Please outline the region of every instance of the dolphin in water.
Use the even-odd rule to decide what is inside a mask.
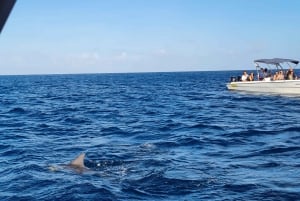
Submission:
[[[68,164],[68,166],[73,168],[80,169],[84,169],[88,168],[84,165],[84,159],[86,154],[84,153],[82,153],[79,155],[73,160]]]
[[[75,158],[75,159],[70,162],[70,163],[58,166],[52,166],[54,165],[49,166],[49,170],[52,171],[58,171],[64,168],[68,168],[76,171],[77,172],[82,173],[84,171],[90,169],[84,165],[85,153],[82,153]]]

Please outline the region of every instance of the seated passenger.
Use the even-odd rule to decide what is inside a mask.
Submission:
[[[273,77],[273,81],[280,80],[278,79],[279,77],[279,73],[277,72],[276,71]]]
[[[255,73],[251,72],[247,79],[247,81],[254,81],[254,74]]]
[[[292,80],[296,79],[296,77],[292,68],[291,68],[287,71],[286,78],[288,80]]]
[[[246,71],[244,71],[242,76],[241,81],[244,81],[242,82],[247,81],[248,77],[248,75]]]
[[[277,77],[277,80],[284,80],[284,74],[282,70],[280,70]]]

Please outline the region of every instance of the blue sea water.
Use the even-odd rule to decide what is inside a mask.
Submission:
[[[182,200],[300,200],[300,98],[292,97],[238,93],[226,90],[225,84],[235,72],[221,72],[146,73],[124,74],[49,75],[15,76],[0,76],[0,200]],[[86,153],[85,165],[90,168],[80,172],[64,166],[82,152]]]

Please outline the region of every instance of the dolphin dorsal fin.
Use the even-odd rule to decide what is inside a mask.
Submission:
[[[85,153],[82,153],[78,156],[72,161],[71,162],[69,165],[79,168],[85,168],[84,163]]]

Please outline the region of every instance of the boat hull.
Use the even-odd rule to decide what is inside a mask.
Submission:
[[[227,84],[227,88],[230,90],[241,91],[249,92],[268,93],[285,94],[289,94],[300,95],[300,80],[279,80],[275,81],[263,81],[243,82],[231,82]]]

